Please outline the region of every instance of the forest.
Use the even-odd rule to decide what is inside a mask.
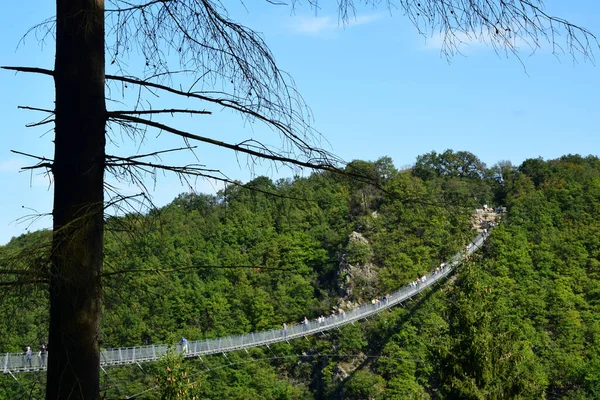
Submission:
[[[507,209],[482,249],[443,282],[408,302],[368,320],[304,339],[220,355],[183,359],[175,350],[159,362],[106,368],[102,376],[102,393],[105,399],[561,399],[600,399],[600,158],[569,155],[553,160],[529,159],[517,167],[506,160],[489,167],[468,151],[421,154],[411,168],[397,169],[389,157],[348,163],[343,174],[320,172],[275,181],[263,176],[228,186],[214,195],[183,193],[166,206],[143,213],[106,217],[103,278],[104,295],[101,346],[105,348],[164,343],[175,345],[182,337],[193,340],[260,331],[332,314],[332,310],[352,308],[405,285],[458,252],[474,237],[473,212],[484,205]],[[40,231],[14,238],[0,249],[0,268],[10,264],[15,274],[2,276],[0,299],[0,352],[23,352],[27,345],[36,351],[48,338],[48,250],[52,232]],[[44,399],[45,378],[43,373],[0,374],[0,399]]]

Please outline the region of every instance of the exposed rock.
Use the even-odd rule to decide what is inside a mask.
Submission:
[[[333,382],[337,382],[341,381],[345,379],[359,367],[366,359],[363,353],[359,353],[356,357],[351,360],[339,362],[335,367],[333,371],[332,380]]]
[[[472,228],[480,232],[484,229],[489,228],[493,226],[499,222],[501,214],[497,212],[491,208],[485,209],[476,209],[474,213],[471,218],[472,224]]]
[[[340,364],[337,364],[333,372],[332,380],[333,382],[337,382],[342,381],[348,377],[348,374]]]
[[[369,245],[369,243],[368,241],[361,233],[353,231],[349,236],[349,242],[358,242]]]
[[[375,296],[375,289],[379,282],[379,277],[376,266],[371,262],[372,254],[372,250],[370,244],[366,238],[358,232],[352,232],[349,236],[349,240],[345,253],[340,256],[340,262],[337,277],[339,290],[340,302],[339,307],[346,309],[356,308],[364,299],[368,299]]]

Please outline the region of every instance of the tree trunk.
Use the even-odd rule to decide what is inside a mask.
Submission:
[[[53,169],[54,183],[53,238],[51,258],[50,317],[47,400],[64,399],[78,399],[95,400],[99,398],[99,343],[102,299],[101,276],[103,250],[103,186],[105,155],[105,131],[106,117],[104,67],[104,0],[57,0],[55,80],[56,101],[55,110],[55,152]]]

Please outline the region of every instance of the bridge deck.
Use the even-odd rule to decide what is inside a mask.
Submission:
[[[239,335],[195,341],[190,341],[183,357],[194,357],[212,354],[222,353],[286,341],[330,330],[352,322],[372,316],[409,299],[444,278],[463,262],[466,253],[470,254],[479,249],[487,238],[487,234],[481,232],[467,248],[466,252],[457,253],[440,272],[428,274],[424,283],[420,283],[415,287],[408,285],[392,293],[389,298],[377,304],[366,304],[341,314],[331,315],[322,322],[310,321],[306,324],[301,324],[290,326],[285,329],[276,329]],[[156,361],[166,354],[170,346],[162,344],[153,345],[105,349],[101,351],[101,367],[107,366],[140,363]],[[35,372],[45,370],[41,363],[42,359],[35,354],[29,362],[23,353],[5,353],[0,355],[0,367],[3,373]],[[177,345],[177,351],[183,351],[182,345]]]

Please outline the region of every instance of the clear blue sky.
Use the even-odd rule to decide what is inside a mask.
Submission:
[[[471,151],[490,166],[501,160],[509,160],[516,164],[533,157],[554,158],[570,153],[599,155],[600,149],[600,70],[589,62],[575,64],[568,54],[556,59],[546,45],[531,57],[527,49],[521,54],[523,65],[514,57],[499,56],[489,47],[478,43],[462,46],[463,55],[454,56],[450,64],[440,53],[438,38],[421,37],[399,11],[391,15],[383,9],[364,9],[345,28],[338,25],[334,7],[321,9],[317,15],[307,6],[297,8],[293,14],[289,7],[270,5],[263,1],[248,2],[245,9],[235,0],[231,6],[232,17],[263,33],[281,68],[290,73],[315,115],[315,126],[329,141],[331,150],[346,160],[359,159],[371,160],[390,155],[397,167],[413,164],[419,154],[448,149]],[[52,187],[46,178],[36,173],[18,172],[20,167],[32,164],[24,157],[10,153],[12,149],[52,158],[52,132],[46,132],[50,125],[27,130],[24,125],[38,120],[41,114],[16,109],[19,104],[52,109],[54,83],[47,77],[1,71],[0,117],[3,122],[0,137],[0,206],[0,245],[27,231],[51,226],[50,217],[43,218],[32,225],[17,220],[35,212],[50,213],[52,206]],[[53,67],[53,41],[41,47],[33,35],[17,48],[20,39],[27,29],[53,14],[52,1],[27,0],[6,4],[0,16],[0,64]],[[234,141],[250,136],[263,138],[267,134],[259,129],[252,131],[238,118],[225,114],[176,122],[192,131]],[[600,34],[600,4],[595,0],[565,2],[553,0],[546,2],[546,10]],[[221,168],[230,178],[248,180],[251,176],[245,169],[245,161],[216,149],[202,147],[197,150],[201,162],[210,167]],[[173,177],[160,177],[151,193],[157,205],[163,205],[188,188]],[[180,144],[162,135],[157,139],[150,134],[143,151]],[[275,171],[265,166],[254,172],[275,177],[292,175],[286,169]],[[214,186],[211,182],[197,182],[196,191],[211,191]],[[122,144],[111,151],[126,154],[132,145]],[[138,191],[121,186],[126,192]]]

